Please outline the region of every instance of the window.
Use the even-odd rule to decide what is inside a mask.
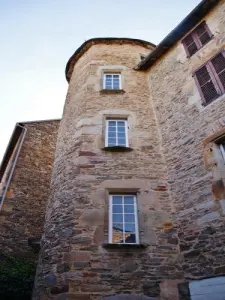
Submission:
[[[110,195],[109,218],[109,243],[124,244],[139,244],[138,224],[137,217],[137,212],[136,195]]]
[[[212,35],[206,23],[204,22],[203,22],[198,26],[183,40],[183,44],[187,54],[189,57],[193,55],[195,53],[207,43],[211,40],[212,36]]]
[[[225,162],[225,142],[224,142],[220,144],[220,149],[224,160]]]
[[[127,125],[127,121],[125,120],[107,120],[106,125],[106,133],[105,146],[107,147],[120,146],[124,147],[128,147],[128,142]]]
[[[225,51],[222,51],[195,72],[194,76],[200,93],[204,103],[206,105],[211,102],[217,98],[221,95],[225,93]]]
[[[109,90],[120,90],[121,88],[121,74],[119,74],[105,73],[104,76],[104,83],[103,88]]]

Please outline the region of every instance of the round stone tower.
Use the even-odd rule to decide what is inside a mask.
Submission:
[[[66,68],[66,76],[69,86],[62,119],[59,131],[52,177],[50,197],[47,208],[45,229],[42,241],[33,299],[57,299],[96,300],[113,295],[130,293],[152,297],[159,296],[159,281],[171,275],[175,279],[179,268],[169,257],[177,254],[176,235],[171,218],[171,202],[167,187],[166,167],[161,152],[158,130],[152,105],[147,73],[134,70],[142,56],[148,55],[155,47],[146,41],[124,38],[97,38],[85,42],[71,57]]]

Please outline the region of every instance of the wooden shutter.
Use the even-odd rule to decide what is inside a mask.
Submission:
[[[212,69],[214,70],[215,76],[222,94],[225,93],[225,51],[223,51],[218,54],[210,61],[212,65]]]
[[[183,44],[187,53],[188,56],[191,56],[195,53],[209,41],[212,37],[212,35],[206,23],[204,22],[203,22],[198,26],[183,40]]]
[[[187,53],[188,56],[192,56],[194,53],[198,51],[198,47],[195,40],[194,39],[193,35],[192,34],[188,35],[183,41],[183,44]]]
[[[206,64],[197,71],[196,71],[195,75],[199,89],[200,92],[206,104],[212,101],[217,98],[220,94],[220,93],[217,86],[211,70],[210,71],[210,67]]]
[[[203,46],[210,40],[212,36],[208,27],[206,23],[204,22],[200,24],[195,30],[195,32],[199,41],[201,45],[202,46]]]

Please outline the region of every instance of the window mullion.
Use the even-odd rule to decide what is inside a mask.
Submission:
[[[112,204],[112,197],[110,194],[109,201],[109,243],[113,243],[113,218],[112,211],[113,213]]]
[[[124,208],[124,196],[122,196],[122,201],[123,215],[123,243],[125,243],[125,223]]]

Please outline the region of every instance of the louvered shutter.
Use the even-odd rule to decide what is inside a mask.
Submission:
[[[201,23],[195,30],[195,32],[201,44],[201,46],[203,46],[210,40],[212,35],[211,35],[209,30],[206,24],[207,23]]]
[[[217,98],[220,94],[218,90],[215,85],[215,83],[210,70],[209,66],[205,65],[199,69],[195,74],[198,84],[198,86],[200,90],[200,92],[204,98],[206,104],[212,101]]]
[[[183,41],[183,43],[185,47],[186,51],[189,56],[191,56],[196,52],[198,51],[198,47],[195,40],[194,39],[192,35],[192,34],[188,35]]]
[[[222,52],[216,55],[211,61],[211,63],[215,71],[215,76],[219,86],[221,90],[221,94],[224,93],[225,93],[225,51],[222,51]]]

